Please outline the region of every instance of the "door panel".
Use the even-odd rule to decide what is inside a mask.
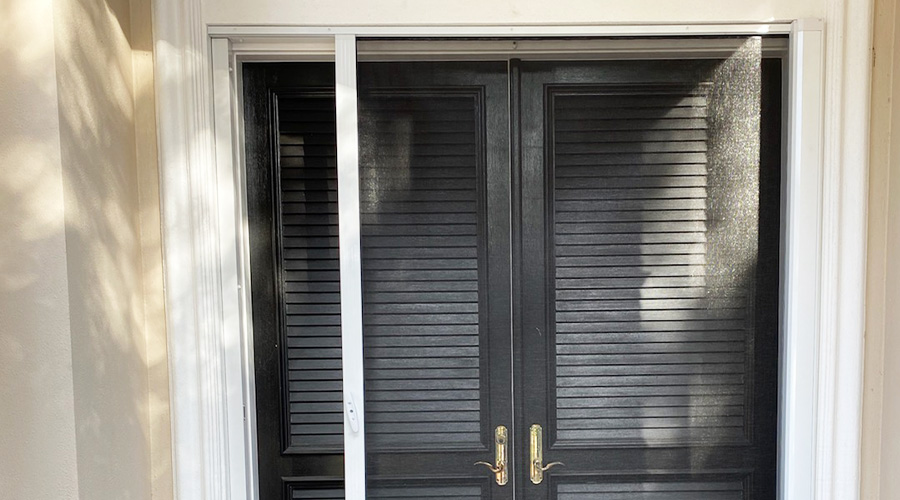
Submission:
[[[505,63],[414,63],[360,64],[360,178],[367,448],[371,492],[381,492],[377,498],[511,498],[511,485],[504,489],[488,480],[494,475],[473,462],[492,460],[494,427],[511,423],[508,187],[502,176],[508,169],[508,148],[503,125],[507,116]],[[450,488],[451,480],[463,482]]]
[[[535,423],[544,427],[544,460],[566,463],[546,473],[542,484],[523,483],[524,498],[774,498],[777,305],[778,210],[761,211],[761,195],[777,207],[778,165],[779,133],[764,135],[777,144],[761,144],[760,117],[763,100],[781,96],[762,89],[762,63],[757,52],[722,61],[672,61],[581,63],[518,63],[513,84],[521,104],[520,203],[518,267],[521,343],[517,357],[516,383],[521,409],[516,425],[522,443],[521,430]],[[766,103],[765,127],[779,129],[781,111]],[[657,475],[623,482],[623,476],[651,470]],[[780,80],[777,67],[766,67],[775,88]],[[528,464],[527,454],[519,454],[519,469]],[[760,152],[768,154],[761,169]]]
[[[598,483],[582,483],[576,482],[557,485],[556,495],[559,500],[619,500],[623,499],[634,500],[743,500],[744,482],[739,481],[730,481],[644,482]]]
[[[748,182],[722,189],[710,177],[707,88],[673,86],[633,88],[589,87],[573,92],[550,91],[548,106],[553,165],[551,246],[555,300],[551,325],[555,333],[556,444],[655,443],[682,444],[707,440],[741,442],[744,437],[744,389],[748,309],[752,306],[740,276],[735,284],[720,274],[731,267],[714,259],[748,261],[747,249],[755,249],[755,232],[738,232],[747,222],[734,217],[717,217],[717,227],[741,248],[715,252],[711,208],[723,206],[722,196],[752,197],[758,183]],[[632,136],[608,138],[594,123],[638,123],[649,132],[666,131],[663,141],[651,142],[638,131]]]
[[[416,485],[409,481],[403,481],[397,484],[387,483],[380,487],[370,488],[367,492],[367,498],[382,500],[407,500],[411,498],[438,500],[480,500],[484,498],[483,490],[490,488],[485,484],[468,485],[458,481],[448,480],[442,482],[441,486]],[[344,499],[344,494],[342,482],[314,480],[308,480],[300,482],[289,484],[287,499],[292,500],[319,500]]]
[[[478,90],[451,95],[410,90],[368,95],[361,108],[363,137],[369,139],[362,154],[361,195],[366,370],[367,442],[376,450],[421,446],[426,435],[429,445],[441,449],[481,447],[482,395],[489,396],[482,386],[480,372],[481,295],[484,263],[479,254],[479,232],[485,228],[478,215],[485,213],[479,199],[482,192],[476,152],[478,148],[478,114],[483,95]]]
[[[245,141],[247,160],[247,192],[252,294],[260,499],[313,498],[297,492],[328,491],[342,478],[343,431],[340,339],[338,241],[336,189],[334,76],[333,63],[249,64],[243,65]],[[330,478],[331,482],[307,481],[308,477]]]

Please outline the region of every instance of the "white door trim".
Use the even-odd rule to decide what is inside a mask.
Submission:
[[[820,500],[858,499],[860,494],[860,458],[863,385],[863,364],[865,321],[865,294],[869,151],[869,121],[871,101],[872,46],[874,4],[871,0],[826,0],[829,27],[826,32],[824,115],[824,145],[822,163],[821,265],[819,280],[820,309],[817,401],[815,459],[816,487],[813,498]]]
[[[363,37],[577,37],[626,36],[636,37],[673,36],[708,36],[789,34],[792,29],[792,22],[773,22],[769,23],[673,24],[532,24],[524,25],[506,24],[484,25],[350,25],[332,26],[210,25],[207,30],[210,36],[239,38],[250,37],[332,36],[346,34]]]
[[[865,193],[869,62],[867,10],[839,22],[826,36],[821,22],[701,25],[493,26],[394,26],[346,27],[203,26],[199,0],[156,0],[154,10],[161,182],[176,498],[182,500],[255,498],[254,411],[247,278],[241,161],[240,84],[229,40],[253,39],[248,53],[275,58],[327,57],[329,39],[338,34],[338,68],[347,55],[346,43],[357,35],[585,36],[690,34],[697,35],[788,33],[792,36],[790,126],[786,213],[793,218],[785,236],[784,379],[780,422],[783,439],[780,456],[782,499],[850,500],[858,498],[859,414],[862,374],[861,363],[865,221]],[[318,50],[292,50],[293,38],[318,36]],[[829,0],[842,8],[868,0]],[[824,44],[840,47],[824,59]],[[364,477],[363,469],[348,469],[348,476]],[[350,67],[344,67],[343,78],[350,78]]]

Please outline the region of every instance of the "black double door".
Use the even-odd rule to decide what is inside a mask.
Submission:
[[[365,63],[359,64],[360,182],[368,497],[382,499],[730,500],[775,498],[781,130],[781,62],[756,56],[709,60],[571,62]],[[261,489],[265,498],[336,498],[341,438],[339,339],[332,103],[327,85],[291,86],[284,77],[267,95],[277,139],[269,149],[277,166],[271,179],[258,181],[260,193],[269,183],[276,196],[260,195],[259,213],[274,213],[260,241],[274,241],[270,265],[277,271],[270,291],[254,291],[255,328],[267,310],[279,318],[281,347],[257,340],[257,401],[262,377],[273,385],[268,412],[260,411],[260,462]],[[270,311],[257,304],[257,294],[269,294]]]
[[[360,65],[361,175],[367,443],[370,490],[421,498],[556,498],[569,500],[774,498],[777,313],[779,112],[767,108],[767,138],[760,137],[763,96],[762,60],[572,63],[421,63]],[[496,465],[497,427],[506,427],[508,482],[503,486],[481,461]],[[537,439],[541,446],[541,465],[563,462],[542,474],[532,474]],[[780,92],[777,75],[766,80],[766,100]]]

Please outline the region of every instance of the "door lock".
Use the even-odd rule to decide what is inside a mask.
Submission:
[[[536,485],[542,483],[544,472],[555,466],[563,466],[563,462],[553,462],[543,465],[542,441],[543,441],[542,428],[539,424],[533,424],[530,429],[530,474],[531,482]]]
[[[495,465],[483,461],[475,462],[475,465],[484,465],[495,474],[495,480],[498,485],[502,486],[507,484],[508,480],[508,456],[507,452],[508,440],[508,431],[506,427],[501,425],[495,429]]]

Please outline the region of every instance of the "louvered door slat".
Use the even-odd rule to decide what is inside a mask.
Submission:
[[[478,246],[482,229],[479,217],[478,156],[478,102],[475,96],[400,95],[372,95],[362,100],[361,135],[365,138],[360,171],[366,375],[367,439],[374,450],[421,446],[423,436],[436,447],[477,446],[481,440],[481,396],[479,279],[480,269]],[[403,494],[431,497],[424,489],[413,494],[411,488]]]
[[[552,129],[562,140],[553,142],[553,219],[552,232],[555,285],[556,436],[559,443],[633,440],[667,442],[691,441],[713,437],[736,439],[744,436],[745,363],[747,350],[747,328],[753,312],[748,290],[719,288],[722,266],[713,260],[723,258],[710,249],[711,209],[724,188],[712,182],[708,166],[708,95],[695,89],[653,91],[652,95],[627,92],[554,96]],[[753,234],[728,235],[742,245],[755,245]],[[597,127],[613,124],[624,125],[612,138]],[[654,122],[643,131],[625,125],[650,119]],[[638,404],[647,411],[635,411]]]
[[[282,242],[280,250],[281,304],[286,347],[287,419],[289,426],[289,450],[307,452],[318,449],[343,449],[342,383],[340,366],[341,352],[338,234],[334,123],[335,117],[333,96],[318,96],[282,96],[277,103],[279,131],[277,181],[278,224],[276,230]],[[298,125],[306,126],[315,123],[317,132],[314,136],[297,130]]]

